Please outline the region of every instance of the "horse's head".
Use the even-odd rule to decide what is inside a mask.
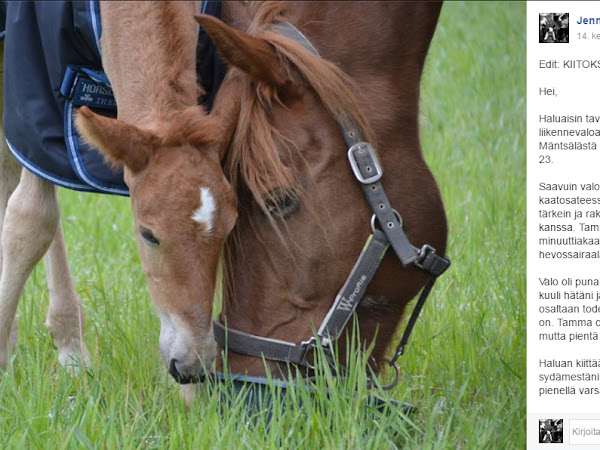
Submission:
[[[258,12],[245,33],[207,15],[196,18],[211,37],[222,57],[234,69],[229,72],[215,100],[216,107],[235,91],[239,100],[239,120],[228,151],[226,168],[240,199],[240,216],[236,230],[228,244],[230,282],[224,298],[224,315],[232,328],[264,337],[300,343],[310,338],[312,329],[318,328],[347,278],[371,231],[370,220],[373,214],[348,162],[348,148],[339,125],[348,130],[355,127],[364,139],[375,146],[388,173],[402,173],[402,177],[386,175],[385,182],[388,195],[404,218],[404,229],[417,246],[429,242],[443,249],[443,211],[435,183],[423,160],[418,143],[416,99],[420,50],[410,54],[406,66],[415,67],[402,85],[393,75],[377,76],[377,63],[365,64],[365,48],[359,46],[361,58],[331,31],[332,39],[321,38],[322,52],[337,56],[332,49],[337,45],[342,60],[351,66],[347,74],[333,63],[314,55],[298,43],[278,33],[273,24],[297,18],[292,13],[285,19],[286,2],[267,2],[257,6]],[[406,304],[420,289],[426,278],[412,269],[404,270],[396,259],[387,255],[358,309],[361,336],[367,341],[377,335],[376,358],[382,358],[386,343],[392,338]],[[265,370],[262,360],[231,354],[227,357],[230,370],[258,374]],[[368,91],[357,89],[357,73],[363,83],[368,76],[374,86]],[[385,65],[392,56],[378,54],[374,59]],[[397,124],[398,117],[407,119]],[[418,226],[434,222],[430,227]],[[377,142],[371,129],[376,130]]]
[[[305,51],[302,46],[268,29],[249,34],[233,28],[210,16],[200,16],[196,19],[208,33],[228,65],[237,69],[229,72],[215,100],[216,109],[235,91],[239,100],[239,120],[226,157],[226,168],[240,196],[240,223],[234,238],[230,243],[229,289],[226,295],[227,318],[236,319],[237,328],[264,335],[265,331],[256,329],[263,320],[288,320],[286,325],[267,337],[282,339],[308,339],[312,328],[322,321],[368,235],[371,214],[347,164],[347,148],[337,121],[351,119],[367,135],[368,127],[360,112],[351,80],[332,64]],[[344,227],[330,226],[334,218],[345,223]],[[357,233],[362,234],[356,240],[347,239]]]
[[[175,379],[184,383],[199,377],[209,369],[216,355],[216,349],[212,329],[212,308],[219,258],[224,241],[234,226],[237,216],[235,194],[221,168],[221,152],[217,143],[217,128],[211,127],[210,120],[200,108],[192,107],[177,112],[165,122],[152,127],[152,131],[115,119],[103,117],[84,107],[78,111],[77,126],[88,141],[102,152],[110,163],[124,167],[125,180],[130,190],[138,247],[142,265],[153,301],[161,322],[160,351],[164,362]]]

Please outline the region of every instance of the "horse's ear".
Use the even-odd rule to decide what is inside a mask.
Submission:
[[[112,165],[119,166],[126,165],[133,173],[138,172],[146,167],[151,151],[157,144],[158,138],[152,133],[118,119],[109,118],[95,113],[84,105],[76,112],[76,125],[83,138],[92,146],[98,149]]]
[[[197,21],[209,35],[225,62],[230,65],[237,67],[250,75],[256,80],[280,87],[287,79],[281,69],[282,65],[280,63],[274,47],[264,39],[250,35],[228,25],[210,15],[203,14],[195,17]]]

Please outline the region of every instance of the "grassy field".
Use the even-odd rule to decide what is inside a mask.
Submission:
[[[72,266],[87,318],[86,340],[93,362],[89,372],[72,378],[59,367],[52,341],[43,324],[48,301],[43,268],[38,267],[28,284],[19,308],[20,342],[7,372],[0,376],[0,448],[363,448],[523,448],[525,442],[525,3],[452,2],[445,4],[426,68],[422,90],[422,139],[425,155],[442,189],[450,224],[449,254],[454,266],[440,281],[415,330],[407,353],[401,361],[402,380],[394,391],[377,394],[418,405],[419,410],[408,419],[392,409],[391,414],[378,414],[366,408],[365,378],[355,374],[348,383],[358,388],[356,398],[347,395],[348,387],[333,388],[328,400],[319,387],[315,404],[310,402],[302,390],[288,392],[286,410],[276,400],[270,426],[264,413],[249,421],[236,398],[222,415],[219,411],[219,387],[205,389],[188,412],[158,357],[159,322],[152,309],[137,254],[128,199],[61,191],[63,222]]]

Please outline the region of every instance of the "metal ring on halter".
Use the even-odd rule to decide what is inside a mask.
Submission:
[[[301,361],[300,364],[306,367],[310,370],[315,370],[315,365],[309,362],[308,357],[309,357],[309,353],[313,353],[313,359],[314,357],[314,352],[316,348],[316,338],[313,336],[307,341],[302,342],[301,345],[305,346],[305,352]],[[314,358],[312,362],[314,363]]]
[[[371,223],[370,221],[371,227],[371,229],[374,234],[376,227],[375,226],[376,218],[377,220],[376,214],[373,214],[371,218]],[[397,219],[399,223],[399,226],[402,227],[403,223],[403,221],[400,215],[397,210],[394,209],[392,210]]]
[[[388,359],[384,359],[383,362],[393,368],[395,372],[394,377],[394,378],[390,383],[386,385],[381,387],[383,391],[384,390],[389,390],[393,388],[398,384],[400,375],[399,372],[399,368],[396,363]]]

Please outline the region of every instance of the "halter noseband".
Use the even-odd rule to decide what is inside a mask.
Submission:
[[[450,259],[436,255],[434,248],[428,245],[418,248],[411,244],[403,229],[401,216],[391,205],[380,180],[383,174],[383,170],[374,150],[370,144],[362,141],[362,137],[354,125],[347,126],[337,121],[348,148],[348,159],[354,175],[360,185],[373,212],[371,223],[372,232],[344,285],[339,292],[316,334],[310,339],[299,344],[257,336],[225,327],[219,320],[214,320],[214,333],[217,343],[222,347],[238,353],[301,366],[310,369],[315,368],[308,358],[319,345],[323,348],[330,362],[332,361],[333,347],[356,309],[390,245],[404,267],[414,266],[427,273],[430,278],[421,293],[393,357],[385,362],[395,369],[395,379],[383,389],[390,389],[397,384],[399,377],[399,370],[396,363],[399,357],[403,354],[410,335],[426,300],[436,280],[450,265]],[[284,22],[272,26],[272,30],[299,43],[316,56],[320,56],[317,51],[303,34],[290,23]],[[380,224],[381,229],[376,228],[376,221]]]

